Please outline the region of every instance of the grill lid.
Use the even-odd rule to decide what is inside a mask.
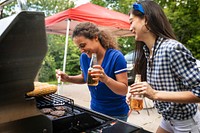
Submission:
[[[29,99],[27,102],[25,99],[25,94],[30,91],[34,89],[33,82],[40,67],[47,50],[47,45],[45,28],[44,21],[44,13],[38,12],[32,12],[24,11],[17,14],[0,20],[0,74],[0,92],[1,90],[0,97],[0,114],[1,118],[0,120],[0,124],[6,122],[28,117],[29,116],[37,115],[37,109],[35,106],[35,101]]]

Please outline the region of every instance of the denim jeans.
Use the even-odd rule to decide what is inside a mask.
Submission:
[[[128,116],[129,115],[121,115],[119,116],[110,116],[112,117],[123,121],[127,122]]]

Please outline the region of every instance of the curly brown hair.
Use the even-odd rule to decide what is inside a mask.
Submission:
[[[112,49],[118,49],[118,45],[116,40],[117,39],[113,37],[110,32],[103,30],[101,30],[97,27],[98,26],[90,22],[82,22],[84,23],[79,23],[75,28],[73,32],[72,37],[73,38],[77,36],[83,36],[88,39],[93,39],[97,37],[98,37],[98,39],[103,48],[107,49],[111,48]]]

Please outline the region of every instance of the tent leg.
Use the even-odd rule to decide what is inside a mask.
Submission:
[[[63,68],[63,72],[65,72],[66,66],[66,62],[67,58],[66,60],[67,56],[67,51],[68,43],[69,33],[70,21],[71,20],[67,19],[67,24],[66,37],[65,48],[64,57]]]
[[[70,25],[70,21],[68,18],[67,23],[66,37],[65,46],[64,57],[63,68],[63,72],[65,72],[66,66],[67,51],[68,44],[69,30]],[[63,84],[63,81],[61,85],[60,84],[60,79],[58,79],[58,87],[57,94],[60,94],[58,95],[62,94],[62,90],[63,86],[62,88]]]

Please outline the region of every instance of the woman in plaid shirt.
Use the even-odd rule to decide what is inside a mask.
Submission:
[[[136,43],[136,47],[135,72],[141,74],[142,74],[142,80],[145,82],[136,83],[131,86],[130,93],[134,94],[143,95],[154,101],[155,106],[160,114],[162,114],[163,118],[160,125],[157,130],[157,133],[200,133],[200,115],[197,103],[200,102],[200,71],[197,67],[196,60],[188,49],[184,45],[177,41],[170,24],[162,9],[159,5],[152,1],[141,1],[143,2],[134,3],[133,8],[130,14],[130,29],[135,37]]]

